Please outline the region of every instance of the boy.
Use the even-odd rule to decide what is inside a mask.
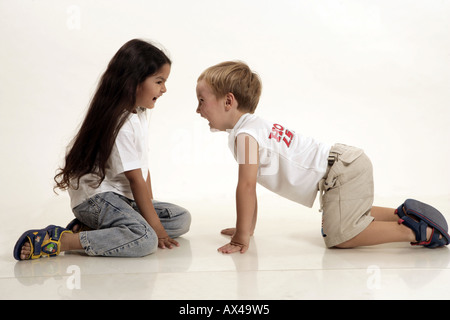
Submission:
[[[418,201],[409,199],[397,209],[372,207],[374,193],[373,188],[372,165],[369,159],[361,149],[340,144],[330,146],[296,133],[277,123],[266,121],[253,114],[257,106],[261,92],[261,80],[245,63],[232,61],[220,63],[205,70],[199,77],[196,90],[199,103],[197,111],[202,117],[208,120],[211,130],[227,131],[229,135],[229,146],[239,165],[238,185],[236,191],[237,216],[236,227],[222,230],[222,233],[232,237],[230,242],[217,250],[223,253],[246,252],[249,247],[249,240],[254,231],[257,218],[256,182],[277,194],[311,208],[319,190],[321,209],[323,213],[322,235],[327,247],[348,248],[392,242],[408,241],[415,245],[423,245],[429,247],[440,247],[449,244],[448,227],[444,217],[434,208]]]

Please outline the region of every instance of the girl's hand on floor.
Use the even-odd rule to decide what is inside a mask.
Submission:
[[[166,238],[158,238],[158,247],[163,249],[167,248],[172,249],[174,245],[178,247],[179,247],[179,243],[178,242],[174,240],[169,237],[164,237]]]

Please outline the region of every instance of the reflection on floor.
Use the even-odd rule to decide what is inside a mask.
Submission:
[[[228,238],[218,233],[222,228],[232,226],[234,222],[234,203],[216,203],[203,201],[201,206],[189,202],[177,203],[191,210],[193,218],[191,232],[179,239],[180,247],[169,250],[159,250],[156,254],[138,259],[90,257],[81,252],[66,253],[54,258],[17,262],[12,257],[12,248],[19,235],[26,229],[38,227],[36,221],[45,221],[42,227],[54,222],[62,224],[71,219],[70,215],[61,217],[56,209],[46,214],[27,220],[25,216],[12,222],[3,217],[0,258],[0,299],[238,299],[449,299],[450,294],[445,283],[450,283],[450,252],[448,247],[434,250],[412,247],[407,244],[392,244],[346,250],[326,249],[320,236],[321,215],[314,209],[308,209],[284,200],[259,199],[259,223],[247,254],[222,255],[215,250],[227,242]],[[429,200],[450,219],[450,202],[447,197]],[[392,200],[392,207],[398,201]]]

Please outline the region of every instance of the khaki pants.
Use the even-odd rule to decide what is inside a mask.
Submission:
[[[349,240],[353,238],[365,229],[374,220],[370,213],[374,197],[373,168],[370,160],[361,149],[341,144],[337,144],[331,148],[330,155],[335,161],[328,167],[327,174],[319,183],[321,210],[323,212],[322,221],[322,234],[327,247],[332,247]]]

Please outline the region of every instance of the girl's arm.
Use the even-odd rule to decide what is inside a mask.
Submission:
[[[149,174],[147,178],[147,181],[143,178],[141,169],[137,169],[133,170],[127,171],[126,170],[125,175],[128,180],[129,181],[134,198],[143,217],[150,225],[156,233],[158,237],[158,246],[161,248],[172,248],[172,244],[178,246],[178,242],[170,238],[162,225],[158,216],[153,206],[149,193],[149,191],[151,196],[151,187],[149,183]]]
[[[148,173],[146,181],[147,186],[150,198],[152,200],[154,199],[153,196],[151,184],[150,173],[150,171],[148,171]]]
[[[256,188],[258,168],[258,145],[255,139],[248,135],[243,134],[238,136],[237,141],[237,151],[239,167],[239,178],[236,193],[236,206],[237,216],[235,232],[230,243],[218,249],[219,252],[226,253],[231,253],[238,252],[244,253],[248,250],[250,237],[253,234],[256,222],[257,204]]]

